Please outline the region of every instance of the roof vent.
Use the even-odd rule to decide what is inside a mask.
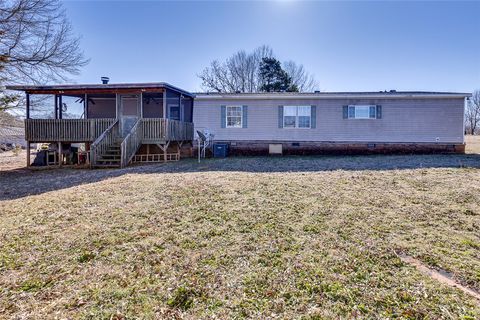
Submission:
[[[315,90],[314,93],[320,93],[320,90]]]
[[[398,91],[394,90],[390,90],[390,93],[396,93]]]
[[[102,76],[101,78],[102,84],[108,84],[109,80],[109,77]]]

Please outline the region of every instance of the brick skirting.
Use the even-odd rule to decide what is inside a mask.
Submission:
[[[421,143],[386,143],[344,142],[312,142],[258,141],[216,141],[215,143],[229,143],[229,155],[233,156],[240,155],[252,156],[253,155],[269,155],[269,144],[282,144],[283,155],[311,155],[334,154],[426,154],[465,153],[465,144],[459,144]]]

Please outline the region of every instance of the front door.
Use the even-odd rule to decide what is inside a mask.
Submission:
[[[119,110],[120,118],[120,132],[123,138],[124,137],[129,134],[131,130],[140,116],[140,102],[139,95],[120,95],[120,106]]]

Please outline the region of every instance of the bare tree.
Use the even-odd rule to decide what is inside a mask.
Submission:
[[[300,92],[311,92],[318,88],[318,84],[312,75],[306,71],[303,65],[297,64],[293,61],[287,61],[283,63],[283,68],[290,77],[292,81],[292,85],[296,86]]]
[[[211,90],[219,92],[257,92],[259,87],[258,80],[258,72],[260,63],[264,57],[268,57],[273,56],[272,49],[267,46],[261,46],[253,51],[252,53],[248,53],[242,50],[234,54],[223,63],[216,60],[212,61],[209,67],[206,67],[198,76],[202,81],[202,87],[206,90]]]
[[[81,67],[86,65],[88,61],[80,48],[79,38],[73,35],[71,25],[67,19],[65,12],[60,1],[56,0],[0,0],[0,88],[6,84],[27,83],[39,84],[55,81],[66,81],[68,76],[78,74]],[[0,108],[7,109],[16,104],[12,102],[10,93],[0,92]]]
[[[262,85],[259,75],[260,65],[264,58],[274,58],[273,50],[268,46],[264,45],[257,48],[252,52],[248,53],[243,50],[234,54],[224,62],[220,62],[217,60],[212,61],[209,67],[206,67],[198,76],[202,81],[202,87],[206,90],[220,92],[259,92]],[[302,65],[296,65],[294,62],[290,61],[284,65],[290,69],[285,69],[294,82],[298,87],[300,91],[311,91],[316,87],[316,83],[312,76],[306,71]],[[289,74],[290,70],[294,74]]]
[[[465,114],[465,123],[467,132],[473,135],[477,133],[480,128],[480,90],[473,91],[473,93],[467,104]]]

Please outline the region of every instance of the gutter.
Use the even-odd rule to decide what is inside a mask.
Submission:
[[[306,95],[302,94],[298,95],[273,95],[269,94],[253,95],[229,95],[207,94],[196,94],[195,99],[198,100],[302,100],[313,99],[317,100],[326,99],[388,99],[392,98],[399,99],[408,99],[417,98],[426,99],[424,98],[439,99],[455,98],[462,99],[473,96],[469,93],[460,93],[456,94],[384,94],[362,95],[340,94],[336,94]]]

